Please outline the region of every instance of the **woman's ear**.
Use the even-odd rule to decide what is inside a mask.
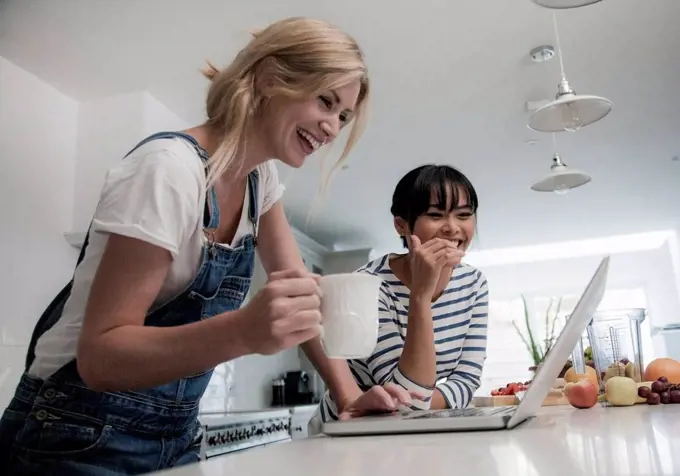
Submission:
[[[395,229],[397,232],[401,237],[405,237],[409,235],[410,231],[406,222],[403,218],[399,217],[394,217],[394,225]]]
[[[276,73],[277,69],[276,62],[272,57],[266,57],[255,67],[255,87],[258,94],[262,97],[270,97],[275,83]]]

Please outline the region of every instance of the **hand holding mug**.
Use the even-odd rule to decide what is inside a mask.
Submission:
[[[318,284],[318,277],[304,270],[292,269],[272,273],[267,284],[257,293],[242,311],[244,318],[243,327],[244,341],[251,352],[268,355],[296,346],[319,335],[321,331],[320,292]]]

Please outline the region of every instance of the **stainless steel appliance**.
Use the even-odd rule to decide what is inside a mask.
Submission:
[[[290,425],[291,415],[289,409],[272,411],[211,414],[204,414],[199,417],[204,432],[201,453],[201,458],[206,459],[252,448],[291,441]]]

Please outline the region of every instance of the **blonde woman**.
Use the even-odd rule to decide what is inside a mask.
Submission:
[[[325,22],[298,18],[280,21],[259,32],[226,69],[219,71],[211,66],[205,75],[213,81],[207,96],[207,123],[180,133],[158,133],[140,142],[108,175],[72,281],[46,310],[35,329],[25,371],[0,424],[0,465],[11,475],[38,474],[99,475],[142,474],[199,460],[200,432],[197,417],[199,401],[217,364],[251,353],[270,354],[302,343],[347,416],[370,410],[388,411],[411,399],[407,392],[392,385],[362,394],[344,361],[331,361],[324,357],[318,339],[320,319],[317,281],[304,268],[280,201],[282,190],[272,158],[298,168],[313,151],[332,142],[343,127],[353,122],[343,159],[359,136],[368,99],[369,83],[361,51],[349,36]],[[240,307],[250,285],[256,251],[269,275],[269,281],[246,306]]]

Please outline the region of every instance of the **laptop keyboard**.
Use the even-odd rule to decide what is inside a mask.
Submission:
[[[412,419],[439,418],[461,417],[484,416],[488,416],[508,414],[515,410],[515,406],[511,407],[474,407],[459,409],[452,409],[442,410],[420,414],[414,414],[406,417]]]

